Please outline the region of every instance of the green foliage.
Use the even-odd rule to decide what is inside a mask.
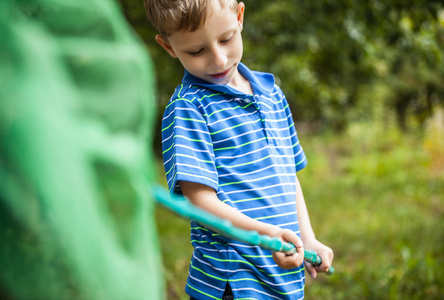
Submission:
[[[185,286],[192,250],[190,239],[190,222],[175,214],[163,207],[159,207],[157,211],[157,218],[158,230],[161,244],[161,248],[164,265],[164,276],[168,286],[166,291],[167,299],[170,300],[178,299],[185,300],[189,300],[189,296],[186,295],[185,290]]]
[[[380,122],[354,124],[341,136],[327,136],[320,138],[300,137],[304,142],[309,161],[309,168],[300,175],[313,224],[318,236],[332,246],[335,251],[336,276],[329,278],[321,277],[321,283],[310,281],[307,288],[308,298],[333,299],[441,299],[443,294],[444,274],[440,267],[444,262],[442,252],[444,248],[443,236],[444,206],[443,200],[444,190],[443,169],[436,171],[433,167],[432,157],[423,145],[422,140],[429,140],[430,136],[405,135],[392,126],[384,125]]]
[[[430,163],[429,167],[436,172],[444,169],[444,108],[436,111],[432,118],[427,121],[426,132],[426,137],[424,141],[424,146],[430,157]]]
[[[277,1],[256,5],[257,1],[246,0],[246,23],[244,33],[246,49],[245,60],[253,68],[274,73],[280,80],[281,86],[294,107],[294,112],[298,120],[316,120],[340,129],[345,128],[349,119],[361,105],[360,90],[384,81],[392,90],[392,97],[385,99],[387,107],[397,111],[400,124],[405,127],[406,114],[422,114],[423,110],[432,108],[430,101],[443,102],[444,89],[438,83],[437,79],[443,77],[442,60],[442,41],[444,29],[439,22],[439,9],[443,6],[437,1],[416,1],[405,4],[398,1]],[[420,90],[430,102],[421,103]],[[418,116],[423,120],[431,113]]]

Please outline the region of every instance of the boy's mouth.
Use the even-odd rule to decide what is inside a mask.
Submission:
[[[229,73],[231,69],[230,67],[229,69],[228,69],[223,72],[214,74],[210,74],[209,76],[216,80],[220,80],[226,77]]]

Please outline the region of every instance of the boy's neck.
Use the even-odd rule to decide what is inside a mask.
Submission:
[[[248,95],[254,94],[252,87],[249,81],[238,71],[236,75],[235,75],[233,79],[228,85],[229,86],[239,91]]]

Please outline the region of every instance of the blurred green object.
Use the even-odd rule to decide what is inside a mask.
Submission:
[[[146,51],[130,29],[115,2],[106,0],[1,0],[0,5],[0,272],[0,299],[94,299],[162,299],[164,287],[154,214],[154,202],[147,188],[154,181],[155,169],[151,146],[154,105],[153,72],[151,62]]]

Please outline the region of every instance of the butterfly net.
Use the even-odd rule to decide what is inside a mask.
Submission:
[[[1,0],[0,5],[0,287],[0,299],[155,299],[162,299],[163,282],[154,215],[154,203],[148,188],[155,179],[155,169],[151,146],[151,138],[155,108],[153,96],[153,70],[148,54],[129,27],[115,2],[107,0]]]

